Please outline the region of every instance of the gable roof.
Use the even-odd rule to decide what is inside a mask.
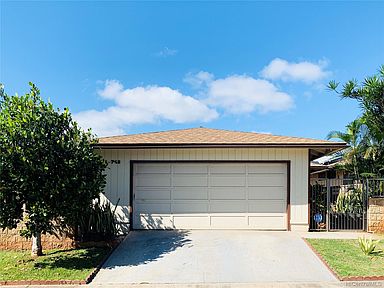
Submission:
[[[228,146],[255,147],[261,146],[266,147],[279,147],[283,146],[296,147],[319,147],[342,148],[346,146],[346,143],[306,138],[283,136],[250,132],[245,132],[224,130],[199,127],[201,128],[195,128],[136,134],[106,137],[99,138],[99,142],[97,146],[102,147],[142,147],[146,146],[155,147],[173,146],[194,147]]]

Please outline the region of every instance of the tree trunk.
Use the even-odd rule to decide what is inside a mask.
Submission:
[[[44,255],[43,254],[42,251],[41,237],[41,233],[39,232],[37,232],[32,235],[32,247],[31,256],[35,257]]]

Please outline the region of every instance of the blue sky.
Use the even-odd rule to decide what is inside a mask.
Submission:
[[[0,79],[8,94],[27,92],[29,80],[38,85],[45,99],[50,99],[58,108],[68,107],[83,127],[91,126],[100,135],[124,134],[202,126],[235,130],[266,132],[275,134],[317,138],[324,139],[330,130],[341,130],[361,112],[353,100],[342,100],[325,89],[325,84],[332,79],[342,82],[352,78],[360,80],[375,73],[384,61],[384,26],[383,22],[384,2],[200,2],[160,2],[45,1],[39,2],[1,1],[1,40]]]

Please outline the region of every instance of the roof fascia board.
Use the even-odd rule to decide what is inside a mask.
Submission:
[[[309,144],[305,143],[301,144],[287,144],[289,143],[279,144],[268,143],[262,144],[263,143],[257,144],[127,144],[103,143],[94,144],[95,147],[105,149],[131,149],[170,148],[322,148],[329,149],[327,148],[336,149],[341,149],[347,147],[347,145],[343,143],[327,143]]]

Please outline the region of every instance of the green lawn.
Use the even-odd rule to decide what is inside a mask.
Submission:
[[[364,255],[360,248],[357,240],[347,240],[325,239],[306,239],[319,253],[334,271],[341,277],[356,276],[384,276],[384,256],[368,256]],[[379,244],[376,249],[380,250],[384,250],[384,241],[382,240]]]
[[[29,280],[84,280],[93,269],[96,268],[108,253],[110,248],[88,248],[86,249],[56,250],[44,251],[45,255],[37,258],[32,258],[29,251],[0,251],[0,281]]]

